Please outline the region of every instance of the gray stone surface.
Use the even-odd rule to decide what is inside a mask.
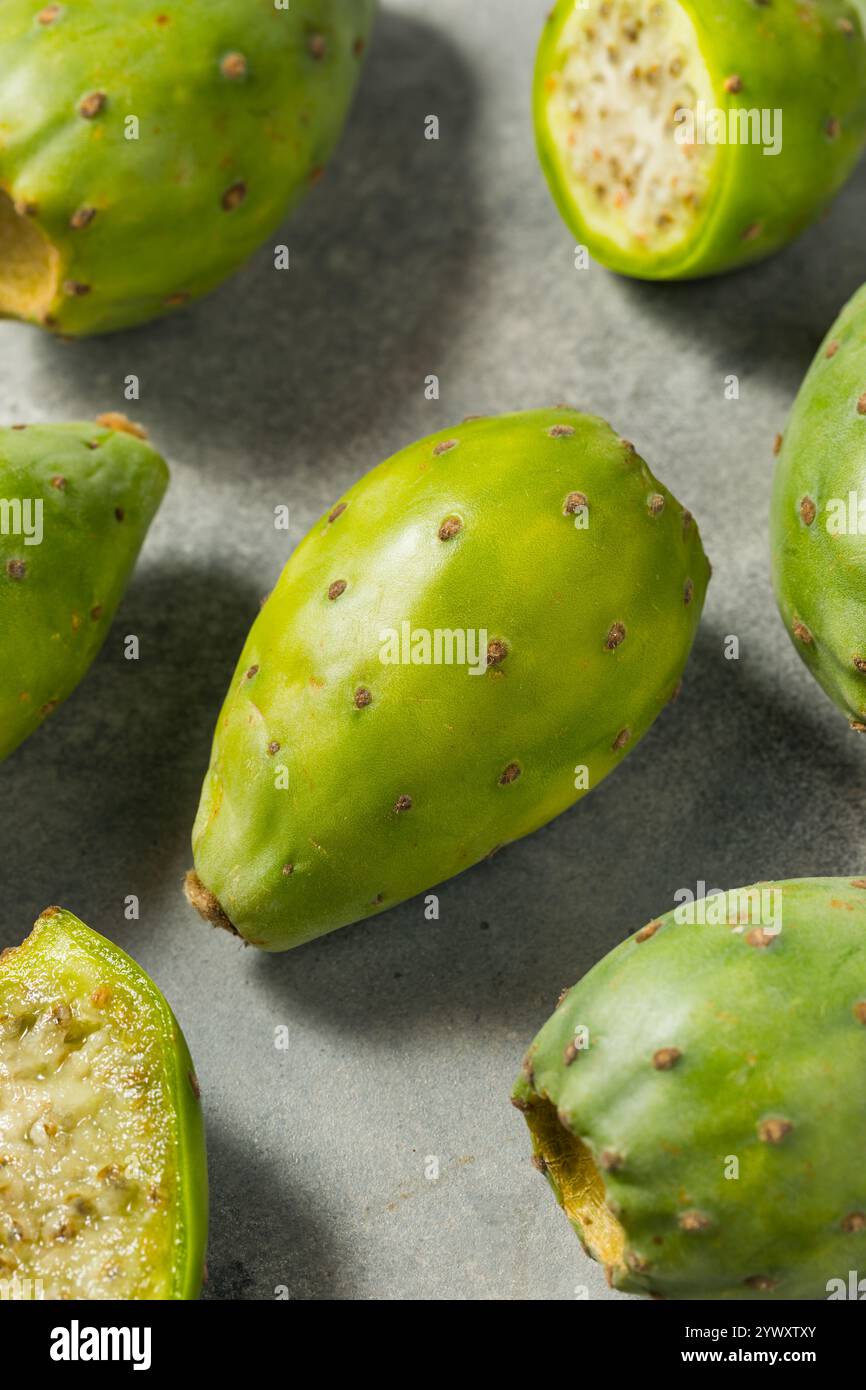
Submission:
[[[132,410],[171,459],[174,480],[104,653],[71,701],[0,770],[0,946],[17,942],[44,905],[60,902],[131,951],[165,989],[184,1027],[200,1073],[208,1126],[212,1196],[209,1298],[270,1298],[281,1284],[296,1298],[556,1299],[612,1297],[529,1164],[527,1135],[507,1096],[524,1049],[564,986],[696,879],[729,887],[761,877],[864,871],[864,752],[800,664],[778,621],[769,586],[766,529],[772,442],[817,343],[840,305],[865,275],[866,175],[857,174],[828,219],[768,265],[714,283],[653,287],[573,268],[573,241],[550,202],[533,153],[528,86],[545,0],[390,0],[383,12],[350,126],[328,176],[277,238],[291,247],[293,270],[279,275],[268,247],[222,291],[174,320],[111,339],[66,345],[14,324],[0,327],[4,421],[76,418],[120,407],[124,374],[140,373],[143,399]],[[282,957],[263,957],[200,923],[180,896],[191,827],[215,716],[247,628],[293,544],[352,479],[406,442],[472,414],[565,400],[610,417],[699,520],[716,571],[682,697],[614,776],[555,824],[441,888],[441,921],[428,924],[417,901]],[[292,536],[273,530],[273,506],[291,506]],[[141,896],[141,922],[125,923],[121,904],[128,893]],[[122,660],[123,635],[140,634],[142,661]],[[442,122],[439,142],[423,140],[423,119],[433,112]],[[424,401],[426,374],[441,376],[441,401]],[[739,637],[740,660],[723,658],[725,635]],[[739,400],[724,399],[727,375],[739,376]],[[288,1051],[273,1047],[278,1026],[289,1028]],[[439,1180],[425,1177],[427,1156],[439,1157]]]

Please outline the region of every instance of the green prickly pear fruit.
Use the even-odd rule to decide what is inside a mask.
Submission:
[[[841,1295],[850,1270],[866,1267],[866,1115],[862,1102],[866,1055],[866,879],[819,878],[760,884],[677,907],[618,945],[563,997],[531,1046],[512,1096],[533,1134],[534,1164],[544,1173],[589,1254],[606,1265],[609,1282],[620,1290],[683,1299],[815,1299]]]
[[[385,909],[455,874],[556,817],[611,771],[643,735],[675,691],[697,627],[710,571],[695,524],[628,443],[597,417],[560,407],[465,422],[407,447],[357,482],[297,547],[249,634],[220,717],[193,835],[195,870],[187,879],[187,894],[203,915],[269,951],[286,949]]]
[[[6,77],[0,88],[0,315],[27,320],[72,337],[112,331],[153,319],[209,292],[243,263],[319,176],[336,145],[356,83],[376,0],[185,0],[156,5],[147,0],[77,0],[40,6],[29,0],[5,0],[0,10],[0,40]]]
[[[3,1159],[0,1193],[0,1274],[17,1299],[195,1300],[201,1288],[207,1228],[207,1175],[204,1136],[197,1081],[182,1032],[158,987],[128,955],[63,909],[51,907],[44,911],[23,944],[0,953],[0,1130]]]
[[[534,89],[535,126],[540,160],[558,208],[570,230],[601,265],[633,277],[663,280],[698,277],[726,271],[763,258],[787,243],[822,212],[851,172],[866,142],[866,40],[859,6],[842,0],[722,0],[710,5],[693,0],[559,0],[549,16],[538,50]]]
[[[863,496],[866,437],[866,285],[848,302],[821,345],[797,396],[783,437],[777,440],[778,455],[770,516],[773,580],[780,613],[796,649],[822,687],[847,716],[854,730],[866,733],[866,501]]]
[[[164,460],[144,439],[142,429],[113,412],[94,422],[0,428],[0,761],[7,756],[68,697],[85,674],[104,641],[150,523],[160,504],[169,476]]]

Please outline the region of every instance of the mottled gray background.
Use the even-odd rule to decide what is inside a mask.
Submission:
[[[767,265],[712,283],[663,287],[573,269],[573,240],[553,209],[534,156],[529,107],[530,73],[546,0],[386,0],[347,135],[327,176],[277,239],[291,246],[293,270],[276,273],[270,247],[211,299],[170,321],[106,340],[63,344],[17,324],[0,326],[3,422],[76,418],[121,408],[124,374],[140,374],[143,399],[131,408],[172,462],[173,482],[103,655],[70,702],[0,770],[1,946],[18,942],[43,906],[60,902],[131,951],[163,987],[182,1023],[202,1078],[212,1183],[209,1298],[270,1298],[280,1284],[295,1298],[568,1299],[584,1284],[593,1298],[612,1297],[528,1161],[528,1135],[507,1097],[524,1049],[565,985],[698,878],[726,888],[764,877],[865,870],[863,764],[866,751],[806,674],[780,625],[769,588],[766,533],[773,441],[815,347],[841,304],[866,275],[866,170],[857,174],[828,219]],[[682,697],[614,776],[555,824],[441,888],[441,921],[426,923],[418,900],[282,957],[263,957],[200,922],[179,893],[213,723],[246,630],[293,544],[355,477],[406,442],[476,412],[505,411],[570,399],[610,418],[697,517],[716,571]],[[142,661],[126,663],[120,646],[127,631],[141,635]],[[273,507],[291,506],[292,535],[273,530]],[[141,923],[123,922],[126,894],[141,896]],[[423,399],[427,373],[440,375],[441,401]],[[423,139],[424,116],[441,118],[439,142]],[[723,659],[725,635],[738,635],[740,660]],[[725,377],[739,376],[740,400],[724,399]],[[276,1026],[288,1026],[290,1050],[274,1050]],[[439,1156],[440,1180],[424,1178],[426,1156]]]

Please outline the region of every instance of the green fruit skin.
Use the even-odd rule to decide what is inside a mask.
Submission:
[[[866,1267],[866,1114],[862,1103],[866,1066],[866,880],[815,878],[759,886],[781,890],[782,931],[767,945],[750,944],[750,927],[678,923],[669,911],[654,933],[638,933],[616,947],[568,992],[531,1047],[512,1097],[532,1127],[533,1108],[550,1101],[567,1128],[587,1145],[597,1165],[604,1151],[621,1156],[621,1166],[603,1173],[606,1194],[628,1236],[622,1261],[607,1271],[614,1288],[684,1299],[826,1299],[828,1281]],[[761,1141],[757,1128],[766,1119],[784,1119],[793,1126],[779,1143]],[[579,1024],[589,1029],[589,1045],[568,1065],[564,1054]],[[682,1055],[669,1070],[657,1070],[651,1059],[658,1050],[673,1047]],[[678,1222],[685,1211],[702,1213],[711,1222],[706,1229],[683,1230]],[[731,1155],[739,1161],[739,1178],[725,1178]],[[577,1231],[592,1253],[592,1230]]]
[[[196,871],[238,932],[258,946],[280,951],[382,910],[474,865],[498,847],[538,828],[578,800],[574,772],[585,764],[592,788],[625,757],[675,692],[700,617],[709,571],[696,526],[629,445],[598,418],[562,407],[469,421],[415,443],[368,473],[342,499],[345,510],[323,518],[297,548],[249,634],[220,717],[193,835]],[[485,630],[490,641],[505,641],[508,655],[478,676],[454,665],[383,664],[380,633],[406,622],[415,630]],[[578,530],[563,505],[575,490],[588,499],[588,527]],[[439,538],[441,522],[456,515],[463,529],[447,541]],[[609,632],[619,622],[626,639],[609,649]],[[274,787],[278,765],[288,769],[287,790]],[[354,692],[367,689],[371,702],[358,709]],[[499,779],[512,763],[521,775],[503,784]],[[347,588],[333,601],[327,591],[338,580]],[[653,494],[665,501],[657,515],[647,505]],[[394,810],[402,796],[412,797],[411,809]]]
[[[849,524],[849,495],[866,496],[866,378],[866,285],[849,301],[823,341],[798,393],[786,427],[774,477],[770,525],[773,583],[781,616],[799,654],[826,692],[858,730],[866,721],[866,522],[855,510],[853,526]],[[846,530],[840,534],[837,519],[839,505],[844,507]]]
[[[293,0],[287,9],[277,9],[272,0],[123,0],[69,0],[53,23],[40,24],[34,0],[6,0],[0,9],[0,41],[5,72],[0,81],[0,185],[17,205],[35,208],[32,219],[59,252],[58,293],[35,320],[63,334],[75,336],[117,330],[154,318],[210,291],[243,263],[317,178],[337,143],[358,76],[374,12],[374,0]],[[103,109],[90,119],[78,114],[81,100],[94,92],[106,96]],[[246,72],[226,77],[220,64],[233,53],[243,55]],[[69,222],[79,209],[94,209],[93,219],[76,230]],[[139,139],[126,139],[126,117],[139,117]],[[245,196],[233,206],[230,191],[243,186]],[[63,284],[87,288],[64,292]]]
[[[8,756],[78,685],[104,641],[142,543],[168,484],[168,468],[159,454],[139,437],[94,422],[0,428],[0,760]],[[26,545],[21,534],[3,533],[4,503],[42,501],[43,537],[40,544]],[[23,565],[25,573],[16,578],[16,567]]]
[[[0,954],[0,974],[13,973],[25,982],[36,961],[49,967],[61,990],[74,991],[75,958],[82,953],[103,965],[109,979],[121,980],[135,997],[140,1011],[141,1040],[155,1041],[162,1066],[166,1118],[170,1121],[170,1140],[174,1153],[174,1174],[177,1192],[168,1297],[172,1300],[196,1300],[203,1284],[208,1224],[208,1183],[204,1125],[193,1063],[182,1031],[160,990],[139,965],[119,947],[84,924],[72,913],[54,906],[44,911],[21,946]]]
[[[534,110],[539,158],[559,210],[568,227],[601,265],[632,277],[664,280],[702,277],[732,270],[766,257],[788,243],[821,214],[853,170],[866,142],[866,37],[859,7],[841,0],[774,0],[771,6],[749,0],[721,0],[709,6],[699,0],[678,0],[695,28],[700,49],[713,81],[716,108],[782,111],[783,149],[775,156],[765,156],[759,144],[718,145],[711,205],[689,241],[664,253],[631,254],[608,238],[596,236],[586,225],[575,202],[545,116],[545,80],[559,68],[559,33],[574,10],[573,0],[557,0],[541,38],[535,71]],[[728,92],[723,83],[736,74],[744,84],[739,92]]]

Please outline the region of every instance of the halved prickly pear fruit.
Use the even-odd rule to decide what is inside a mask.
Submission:
[[[773,580],[779,609],[792,642],[808,668],[858,732],[866,732],[866,423],[866,285],[853,296],[827,334],[798,393],[779,448],[771,510],[771,541]]]
[[[675,908],[619,945],[564,995],[529,1050],[512,1097],[532,1133],[535,1164],[546,1177],[589,1254],[604,1264],[613,1287],[637,1293],[684,1299],[827,1299],[866,1262],[866,1116],[862,1101],[866,1066],[866,879],[818,878],[759,884]]]
[[[0,313],[74,336],[118,330],[173,311],[215,287],[243,263],[320,175],[335,146],[356,84],[374,12],[374,0],[174,0],[158,5],[147,0],[78,0],[41,6],[31,0],[5,0],[0,9],[0,41],[4,74],[0,94]]]
[[[686,0],[559,0],[549,17],[538,50],[534,97],[536,132],[541,163],[564,221],[597,261],[614,270],[644,279],[688,278],[722,272],[762,258],[784,245],[820,214],[852,170],[866,142],[866,41],[859,9],[845,0],[722,0],[712,5]]]
[[[249,634],[220,717],[193,835],[196,872],[187,879],[187,894],[204,916],[268,950],[282,950],[383,910],[463,870],[557,816],[618,765],[675,693],[698,623],[710,571],[695,524],[628,443],[600,419],[565,407],[467,421],[409,446],[365,476],[327,513],[297,548]]]
[[[207,1229],[207,1177],[204,1136],[197,1082],[182,1032],[157,986],[128,955],[64,910],[53,906],[43,913],[22,945],[0,954],[0,1280],[16,1298],[153,1300],[197,1298],[201,1286]]]
[[[168,483],[168,469],[163,459],[144,439],[142,430],[114,412],[92,422],[0,428],[0,761],[11,753],[76,688],[104,641],[139,551]]]

